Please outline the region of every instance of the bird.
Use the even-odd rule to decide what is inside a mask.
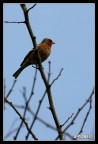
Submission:
[[[14,78],[15,76],[15,80],[23,70],[27,67],[34,64],[37,65],[38,63],[37,64],[36,51],[35,53],[36,49],[33,48],[30,52],[29,50],[29,52],[24,58],[21,64],[20,63],[20,67],[13,75]],[[49,38],[44,38],[41,43],[37,45],[38,47],[38,51],[40,56],[41,62],[41,63],[45,61],[49,56],[51,53],[51,48],[53,44],[56,44]]]

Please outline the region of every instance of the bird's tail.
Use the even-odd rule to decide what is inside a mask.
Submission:
[[[24,68],[24,67],[21,66],[13,75],[14,78],[15,76],[15,80],[17,78]]]

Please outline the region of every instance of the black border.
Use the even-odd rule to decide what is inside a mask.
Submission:
[[[4,142],[9,142],[11,141],[3,141],[3,55],[4,57],[3,52],[3,4],[8,2],[4,1],[6,2],[3,1],[3,3],[1,0],[0,5],[0,14],[1,14],[0,18],[2,26],[0,25],[0,35],[1,33],[0,42],[1,46],[0,51],[0,56],[1,54],[0,59],[0,69],[1,67],[0,72],[0,89],[1,87],[0,93],[0,98],[1,96],[0,100],[1,100],[0,104],[1,102],[0,107],[1,105],[0,112],[1,110],[0,114],[2,114],[0,120],[1,120],[0,123],[0,144],[4,143],[2,142],[6,143]],[[24,0],[23,3],[41,3],[41,2],[33,1],[32,0],[26,1]],[[87,1],[83,1],[80,3],[94,3],[95,5],[95,1],[89,0]],[[66,3],[79,3],[79,1],[75,2],[71,2],[73,1],[69,2],[70,1],[67,2],[66,0]],[[22,3],[21,1],[19,2],[18,0],[17,3]],[[12,2],[14,1],[10,2],[8,3],[14,3]],[[30,142],[34,142],[36,141],[32,141]],[[45,2],[43,2],[43,3],[47,3]],[[20,142],[18,141],[17,141],[18,143]],[[49,3],[51,3],[50,1]],[[58,3],[57,1],[56,3]],[[64,3],[63,1],[62,3]],[[60,142],[59,140],[58,142]],[[13,144],[13,141],[12,142]]]

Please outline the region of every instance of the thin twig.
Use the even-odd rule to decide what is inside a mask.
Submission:
[[[92,99],[90,99],[89,104],[90,105],[87,113],[84,120],[81,128],[78,134],[78,135],[82,133],[83,131],[83,129],[88,117],[92,108]]]
[[[53,126],[45,121],[39,117],[37,115],[36,119],[43,124],[48,127],[52,129],[53,130],[57,131],[57,129]],[[27,109],[30,114],[31,112],[31,115],[35,116],[35,113],[31,110],[30,105]],[[23,109],[25,108],[25,106],[21,106],[17,105],[14,104],[15,107]]]
[[[12,91],[15,85],[16,81],[16,79],[15,79],[11,88],[5,98],[8,98]]]
[[[15,128],[9,132],[5,135],[4,139],[7,139],[10,135],[18,130],[18,128]]]
[[[14,137],[14,140],[16,140],[19,134],[21,127],[22,129],[23,121],[21,121],[21,122],[18,129],[17,129],[16,133]],[[25,110],[24,113],[25,115]],[[23,116],[24,118],[24,115]]]
[[[40,101],[39,99],[39,104],[36,112],[34,118],[30,127],[31,130],[33,126],[35,122],[35,121],[37,118],[41,105],[44,99],[47,92],[47,90],[46,89],[41,99]],[[48,81],[49,83],[51,72],[51,62],[49,60],[49,70],[48,77]],[[26,136],[26,140],[27,140],[29,136],[29,132]],[[61,74],[61,70],[58,77],[57,75],[57,80]],[[51,86],[52,86],[52,85],[51,84]]]
[[[60,71],[60,72],[56,78],[54,79],[50,85],[51,87],[52,85],[60,76],[63,70],[63,67]]]
[[[29,103],[30,101],[30,100],[33,94],[34,94],[34,90],[35,84],[37,77],[37,64],[36,66],[35,73],[33,81],[33,84],[31,92],[30,97],[28,101]]]
[[[32,127],[33,127],[38,115],[41,105],[44,99],[47,92],[46,89],[41,99],[40,101],[39,99],[39,104],[35,114],[34,117],[34,118],[31,124],[30,129],[32,129]],[[48,83],[50,79],[51,67],[51,62],[49,60],[49,68],[48,79]],[[27,140],[29,136],[29,131],[26,136],[26,140]]]
[[[20,24],[21,23],[25,23],[25,21],[18,22],[12,21],[13,22],[7,21],[3,21],[6,23],[15,23]]]
[[[35,122],[35,120],[38,118],[36,118],[40,109],[40,105],[39,104],[36,112],[34,118],[30,127],[31,130],[33,126]],[[29,133],[29,131],[26,136],[26,141],[28,139]]]
[[[72,117],[74,113],[71,113],[73,114],[69,117],[68,118],[61,126],[62,127],[67,123],[70,118],[72,118]]]
[[[48,84],[50,79],[51,73],[51,61],[47,62],[49,63],[49,67],[48,78]]]
[[[63,139],[62,129],[61,129],[59,121],[55,110],[53,101],[51,91],[50,86],[47,80],[44,72],[43,69],[42,70],[39,62],[39,67],[41,75],[47,90],[48,99],[49,101],[50,107],[52,114],[54,120],[56,125],[59,136],[60,140],[64,140]]]
[[[16,140],[18,136],[20,131],[23,124],[23,121],[21,121],[21,122],[18,129],[17,130],[15,137],[14,135],[14,140]],[[23,97],[24,97],[26,103],[26,88],[24,86],[23,90],[24,89],[23,93]],[[23,119],[25,119],[26,111],[26,105],[24,111],[23,115]]]
[[[35,4],[26,11],[28,12],[38,4]]]
[[[25,100],[25,106],[26,104],[24,111],[23,118],[25,119],[26,114],[29,103],[34,93],[35,82],[36,80],[37,72],[37,68],[35,71],[34,81],[33,79],[33,84],[32,88],[31,93],[28,100],[27,101],[26,94],[26,89],[24,88],[23,96]],[[17,131],[15,137],[14,135],[14,140],[16,140],[20,131],[21,128],[23,124],[23,121],[21,121],[20,125]],[[30,130],[31,130],[31,129],[30,128]],[[29,131],[28,132],[29,134]]]
[[[4,98],[5,102],[9,104],[15,111],[18,115],[25,125],[27,129],[32,136],[35,140],[39,140],[38,139],[35,135],[29,128],[28,123],[26,121],[21,115],[18,111],[14,106],[11,101],[10,103],[6,98]]]
[[[43,101],[46,94],[46,91],[45,91],[41,99],[40,101],[39,99],[39,104],[35,114],[34,117],[34,118],[31,124],[30,129],[31,130],[35,122],[35,120],[36,120],[40,109],[42,102]],[[29,136],[29,132],[28,132],[25,138],[27,139],[25,140],[27,140]]]
[[[73,125],[75,120],[81,111],[89,102],[91,100],[94,93],[94,87],[89,97],[85,103],[80,107],[75,115],[72,120],[66,127],[63,131],[64,134],[66,130],[72,125]],[[56,140],[60,137],[58,136],[54,139]]]
[[[27,27],[29,33],[34,47],[34,49],[37,49],[36,37],[35,37],[30,24],[29,19],[28,12],[26,11],[28,11],[25,4],[20,4],[21,7],[23,11],[25,19],[25,23]]]
[[[26,87],[23,87],[23,91],[22,95],[24,99],[26,105],[27,101],[26,92]]]

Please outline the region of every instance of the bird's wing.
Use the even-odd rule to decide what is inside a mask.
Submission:
[[[32,49],[25,57],[20,66],[24,65],[23,64],[26,60],[32,53],[33,51],[34,53],[35,49]]]

